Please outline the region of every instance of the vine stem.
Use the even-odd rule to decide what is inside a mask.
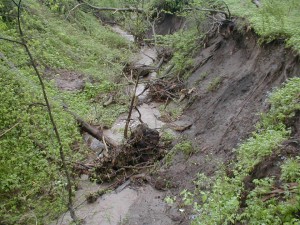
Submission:
[[[51,107],[48,98],[45,87],[44,82],[35,62],[30,50],[25,39],[21,24],[21,6],[22,0],[19,0],[18,4],[16,4],[17,6],[18,11],[17,18],[18,28],[20,36],[21,41],[20,43],[23,45],[30,60],[30,62],[39,80],[43,95],[47,108],[48,113],[52,126],[54,130],[57,141],[59,146],[59,150],[60,156],[62,163],[64,172],[66,176],[67,181],[68,199],[68,209],[70,212],[71,218],[76,224],[78,220],[75,214],[74,207],[73,209],[72,191],[72,187],[70,174],[67,167],[64,150],[63,147],[59,131],[58,130],[53,116]]]

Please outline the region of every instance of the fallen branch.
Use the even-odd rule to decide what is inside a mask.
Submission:
[[[104,156],[107,157],[108,157],[108,149],[105,139],[104,135],[102,135],[102,140],[105,147],[105,149]]]
[[[143,13],[146,11],[142,10],[144,9],[131,7],[125,8],[120,8],[104,7],[100,7],[94,6],[84,1],[82,1],[82,4],[84,4],[91,8],[91,9],[99,11],[113,11],[114,13],[119,12],[134,12]]]
[[[105,102],[103,103],[103,107],[106,107],[114,102],[114,98],[112,94],[110,94],[109,99]]]
[[[202,8],[197,7],[193,8],[184,8],[184,11],[191,11],[195,10],[214,13],[219,13],[224,15],[226,19],[230,19],[231,18],[231,14],[228,8],[229,7],[226,7],[228,11],[228,13],[224,11],[220,10],[212,9]]]
[[[5,134],[9,132],[19,124],[21,122],[18,122],[11,127],[4,131],[0,134],[0,138],[5,135]]]
[[[175,66],[174,62],[173,64],[169,65],[168,67],[162,75],[161,78],[166,78],[164,77],[168,76],[171,71]]]
[[[72,115],[74,118],[78,123],[81,126],[82,130],[88,133],[95,138],[100,141],[103,141],[103,136],[105,139],[105,141],[110,145],[113,147],[117,147],[118,145],[115,141],[108,137],[104,137],[103,133],[104,132],[100,131],[96,128],[92,126],[86,122],[79,116],[75,113],[69,110],[67,106],[64,105],[63,107],[65,111]]]
[[[280,187],[280,188],[273,190],[267,193],[264,193],[265,197],[262,198],[262,201],[265,202],[273,198],[276,198],[284,195],[287,191],[291,193],[296,193],[297,191],[298,186],[299,188],[299,184],[297,183],[289,183],[287,188]]]
[[[14,43],[21,45],[25,45],[23,43],[15,40],[3,37],[0,37],[0,40],[2,40]]]
[[[260,7],[260,3],[259,0],[252,0],[252,3],[256,5],[257,9],[258,8]]]
[[[73,10],[74,12],[74,10],[82,5],[86,4],[84,3],[80,3],[78,4],[69,11],[67,16],[66,17],[67,20],[70,15]]]
[[[99,190],[86,196],[86,199],[87,203],[91,203],[95,202],[98,198],[99,197],[100,197],[109,191],[114,190],[124,183],[132,176],[134,175],[134,173],[131,175],[126,177],[126,178],[119,180],[118,180],[112,184],[105,188]]]
[[[157,72],[161,67],[164,61],[164,57],[162,57],[156,66],[151,66],[141,65],[140,67],[140,65],[132,67],[131,69],[137,71],[137,76],[142,77],[146,77],[149,73],[153,72]]]

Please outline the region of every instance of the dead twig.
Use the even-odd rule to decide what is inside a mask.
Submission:
[[[131,178],[135,173],[134,171],[131,175],[127,176],[122,179],[118,180],[112,184],[107,187],[103,189],[101,189],[93,193],[91,193],[87,196],[85,201],[80,204],[80,205],[87,201],[87,203],[92,203],[94,202],[100,197],[109,191],[114,190],[121,185]],[[79,205],[75,207],[77,208]]]
[[[90,4],[90,3],[84,1],[82,1],[81,0],[82,4],[86,5],[92,9],[94,10],[101,11],[113,11],[114,13],[119,12],[130,12],[145,13],[145,11],[143,9],[139,8],[130,7],[126,8],[120,8],[104,7],[98,7]]]
[[[294,193],[298,190],[296,190],[299,186],[299,184],[297,183],[289,183],[287,188],[278,188],[267,193],[262,194],[266,197],[263,197],[262,200],[264,202],[270,200],[270,199],[275,197],[279,197],[285,194],[287,190],[288,191]]]
[[[227,12],[220,10],[213,9],[201,8],[197,7],[191,8],[185,8],[182,10],[187,11],[191,11],[196,10],[205,12],[218,13],[222,14],[224,15],[226,19],[230,19],[231,18],[231,14],[227,5],[226,4],[226,9],[229,11]]]
[[[131,101],[131,102],[128,115],[125,126],[124,131],[124,138],[127,139],[128,137],[128,129],[132,113],[133,107],[134,109],[134,104],[136,100],[136,92],[139,81],[139,75],[136,80],[136,81],[133,94]]]
[[[2,40],[14,43],[21,45],[23,45],[23,43],[15,40],[3,37],[0,37],[0,40]]]
[[[105,147],[105,149],[104,156],[107,157],[108,157],[108,149],[105,139],[104,134],[102,137],[103,143]]]
[[[74,11],[76,8],[81,7],[79,6],[86,4],[84,3],[80,3],[78,4],[69,11],[67,17],[66,15],[66,20],[67,20],[73,10]]]
[[[142,120],[142,116],[137,106],[134,107],[135,109],[138,113],[139,114],[138,119],[140,122],[140,123],[144,123]]]
[[[11,127],[4,131],[0,134],[0,138],[9,132],[18,125],[21,123],[19,122],[18,122]]]

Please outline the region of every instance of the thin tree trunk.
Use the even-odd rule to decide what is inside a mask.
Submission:
[[[21,24],[21,6],[22,0],[21,0],[17,3],[13,0],[14,4],[16,4],[18,11],[18,18],[17,16],[18,28],[19,32],[21,41],[20,43],[25,47],[26,52],[30,59],[30,62],[39,80],[43,95],[47,108],[48,113],[52,126],[54,130],[57,141],[59,146],[59,150],[60,156],[67,181],[68,199],[68,208],[70,212],[71,217],[76,224],[78,220],[75,214],[74,207],[73,209],[72,190],[72,186],[71,181],[70,174],[67,167],[63,147],[61,140],[61,138],[58,130],[53,116],[52,111],[48,98],[43,80],[35,63],[35,62],[24,37],[24,35]]]

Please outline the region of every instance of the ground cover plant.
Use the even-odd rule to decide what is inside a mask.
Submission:
[[[240,17],[245,18],[250,25],[260,37],[262,42],[270,42],[276,40],[281,39],[285,41],[288,47],[292,47],[294,49],[299,52],[300,50],[300,40],[299,42],[300,32],[299,25],[300,19],[299,15],[300,5],[300,1],[291,0],[285,1],[273,0],[269,0],[261,1],[260,7],[258,7],[250,1],[225,0],[233,14]]]

